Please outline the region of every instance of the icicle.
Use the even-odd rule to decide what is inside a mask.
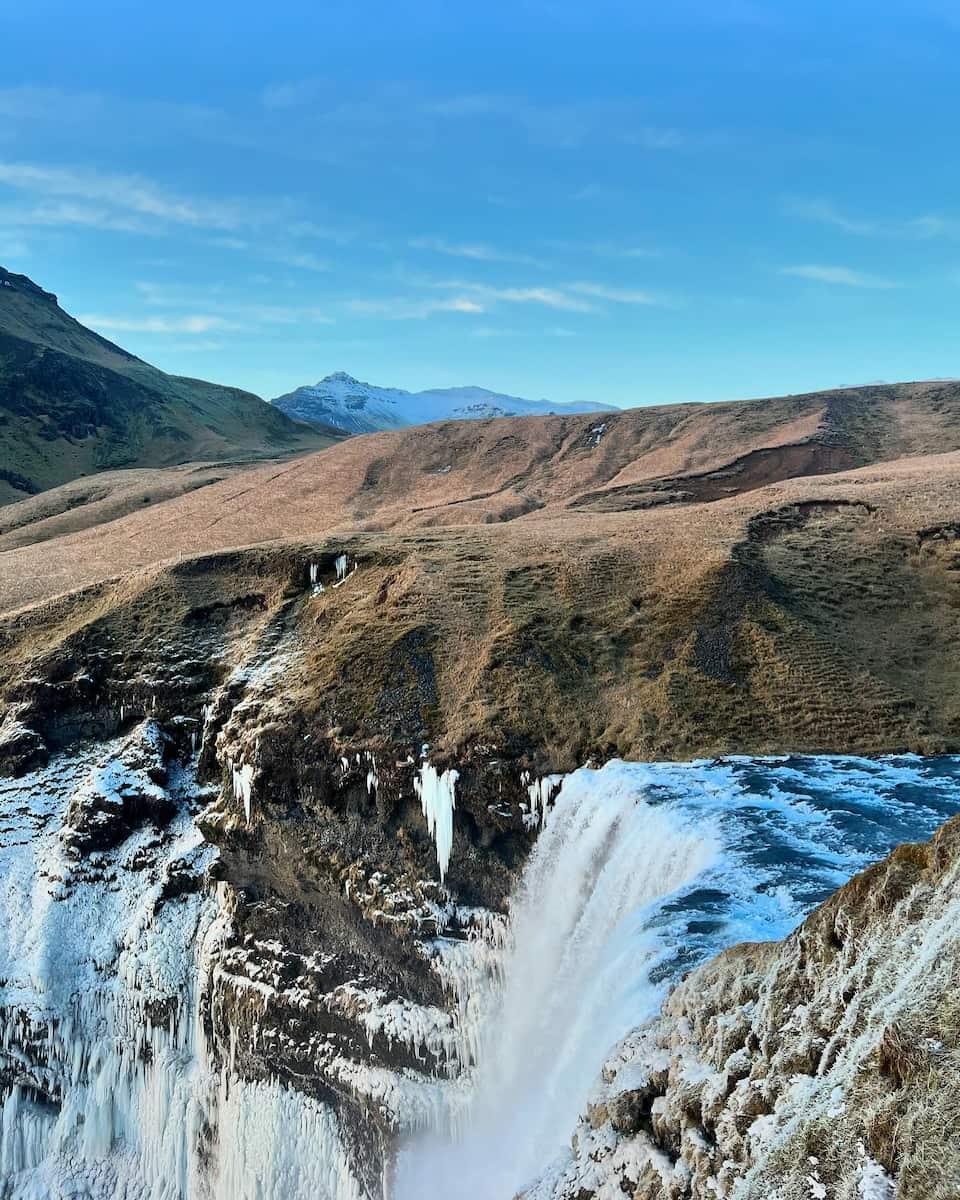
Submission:
[[[452,769],[439,774],[429,761],[423,761],[419,778],[415,778],[414,784],[430,834],[434,838],[441,882],[444,882],[452,851],[453,833],[453,813],[455,806],[455,785],[460,773]]]
[[[539,780],[534,779],[527,788],[528,795],[530,799],[530,825],[538,824],[542,826],[546,818],[547,807],[553,795],[555,789],[562,784],[564,776],[560,774],[551,774]]]
[[[252,782],[255,768],[250,764],[242,764],[238,770],[235,766],[232,770],[233,788],[235,799],[242,800],[246,819],[248,824],[250,823],[252,802]]]
[[[347,577],[348,561],[346,553],[342,553],[335,559],[335,568],[337,581],[341,582]]]
[[[376,761],[375,756],[368,752],[366,757],[371,764],[367,774],[367,787],[368,795],[374,794],[377,790],[379,786],[379,780],[377,772]]]

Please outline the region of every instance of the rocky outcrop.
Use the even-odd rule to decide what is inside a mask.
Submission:
[[[631,1036],[611,1055],[566,1159],[524,1195],[530,1200],[612,1200],[627,1195],[639,1200],[692,1200],[709,1196],[748,1200],[953,1200],[960,1195],[960,1146],[954,1134],[960,1096],[960,972],[960,817],[941,828],[928,845],[905,845],[843,887],[783,942],[735,946],[689,975],[667,1000],[660,1017]]]

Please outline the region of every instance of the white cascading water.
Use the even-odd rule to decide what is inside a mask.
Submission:
[[[511,912],[510,930],[503,952],[499,996],[482,1011],[461,1011],[461,1024],[480,1023],[471,1039],[479,1065],[462,1108],[454,1096],[450,1128],[409,1144],[400,1157],[394,1191],[397,1200],[455,1196],[462,1200],[500,1200],[509,1197],[563,1148],[607,1049],[652,1011],[660,992],[649,976],[663,949],[657,938],[644,932],[644,916],[707,868],[716,858],[720,847],[709,829],[697,829],[684,815],[647,806],[632,779],[580,770],[566,780],[525,869]]]
[[[683,971],[736,941],[780,939],[811,909],[853,874],[903,841],[924,838],[960,807],[960,760],[903,757],[878,760],[820,757],[649,764],[611,762],[599,770],[581,769],[566,778],[523,873],[506,928],[491,924],[476,942],[436,944],[436,967],[454,997],[464,1075],[451,1089],[444,1121],[401,1147],[389,1200],[508,1200],[568,1152],[569,1140],[609,1051],[630,1031],[654,1014],[669,984]]]

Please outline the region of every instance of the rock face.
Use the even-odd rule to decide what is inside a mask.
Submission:
[[[251,1196],[251,1172],[263,1173],[263,1196],[379,1197],[390,1148],[399,1132],[428,1125],[442,1106],[437,1082],[470,1063],[470,1054],[435,944],[440,933],[454,948],[496,925],[531,838],[530,800],[516,768],[489,751],[459,764],[457,855],[441,888],[437,833],[430,834],[418,791],[425,724],[403,677],[423,652],[413,641],[389,693],[400,733],[374,739],[327,706],[305,711],[295,684],[309,648],[302,613],[328,595],[346,604],[361,575],[349,573],[338,590],[336,558],[297,562],[296,583],[267,555],[261,577],[243,554],[203,568],[175,568],[162,586],[65,639],[59,621],[45,650],[17,630],[6,649],[21,660],[6,696],[0,807],[16,813],[42,795],[45,806],[35,832],[0,830],[0,861],[7,862],[10,911],[0,888],[0,950],[9,957],[0,994],[8,1054],[0,1051],[0,1087],[8,1097],[0,1171],[37,1183],[76,1155],[94,1165],[107,1200],[148,1167],[114,1162],[109,1147],[145,1120],[165,1123],[144,1097],[159,1095],[190,1120],[169,1120],[165,1143],[146,1136],[142,1153],[187,1164],[162,1197],[180,1200],[191,1177],[219,1179],[217,1197]],[[264,1162],[253,1159],[259,1112],[273,1111],[277,1145],[309,1132],[317,1150],[286,1164],[263,1142]],[[59,1037],[65,1001],[57,987],[81,993],[68,1036]],[[42,897],[50,928],[13,901],[21,891]],[[33,969],[21,946],[30,940],[57,976]],[[158,1027],[145,1044],[127,1032],[130,1022]],[[85,934],[80,913],[101,914],[97,939]],[[79,1151],[76,1140],[95,1127],[102,1132]],[[249,1122],[250,1145],[236,1140]],[[62,938],[70,954],[49,950]],[[486,975],[481,951],[475,980]]]
[[[677,1200],[707,1196],[786,1200],[814,1197],[842,1200],[947,1200],[960,1195],[960,1144],[952,1134],[960,1095],[960,1011],[957,1000],[960,935],[960,818],[954,818],[926,845],[905,845],[843,887],[782,943],[736,946],[689,975],[668,999],[658,1020],[638,1030],[614,1052],[574,1139],[571,1155],[524,1195],[531,1200],[611,1200],[626,1195],[642,1200]]]

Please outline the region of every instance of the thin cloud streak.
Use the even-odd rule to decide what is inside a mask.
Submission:
[[[523,286],[499,287],[463,280],[433,281],[433,287],[454,289],[489,305],[500,303],[541,305],[556,310],[580,313],[592,313],[598,310],[597,301],[615,304],[666,307],[674,307],[673,303],[665,297],[649,291],[611,286],[596,282],[580,281],[553,286]]]
[[[0,183],[15,189],[44,195],[61,196],[104,204],[108,206],[175,224],[222,229],[234,229],[244,223],[242,212],[237,208],[213,202],[190,200],[165,191],[150,180],[137,175],[107,174],[84,168],[54,167],[21,162],[0,161]]]
[[[237,329],[239,326],[220,317],[209,315],[190,315],[176,318],[156,317],[122,317],[94,314],[82,314],[77,318],[81,323],[99,331],[112,332],[129,332],[159,334],[204,334],[214,331]]]
[[[900,286],[896,283],[882,278],[841,266],[808,264],[782,268],[780,274],[796,277],[816,282],[837,286],[870,289],[893,289]]]
[[[829,202],[792,200],[786,203],[785,208],[787,215],[829,226],[849,234],[860,237],[909,238],[927,239],[960,237],[960,218],[951,217],[930,213],[898,220],[882,220],[850,216],[842,212]]]
[[[453,314],[475,315],[485,313],[485,308],[475,301],[466,297],[460,297],[447,300],[419,300],[403,297],[395,297],[383,299],[357,299],[349,301],[347,305],[349,311],[359,316],[380,317],[389,320],[420,320],[442,313]]]
[[[528,254],[503,250],[483,243],[452,243],[441,237],[414,237],[407,242],[411,248],[480,262],[511,263],[541,267],[545,265],[542,261]]]

